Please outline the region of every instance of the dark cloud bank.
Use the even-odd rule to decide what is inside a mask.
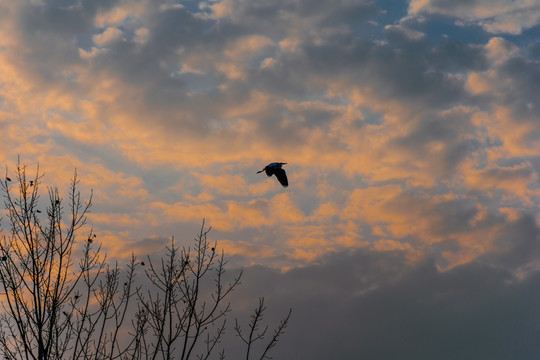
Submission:
[[[315,360],[340,359],[537,359],[540,352],[540,273],[536,271],[522,272],[538,260],[539,242],[539,231],[532,218],[524,217],[506,226],[501,233],[500,242],[507,244],[507,251],[489,254],[473,262],[442,272],[438,270],[433,260],[429,258],[411,267],[400,252],[384,252],[378,253],[362,251],[338,253],[322,259],[319,264],[293,270],[282,274],[264,267],[254,267],[246,269],[242,285],[234,295],[237,305],[256,304],[257,296],[264,295],[270,310],[266,319],[273,325],[292,307],[293,315],[287,332],[272,354],[274,359],[310,359]]]

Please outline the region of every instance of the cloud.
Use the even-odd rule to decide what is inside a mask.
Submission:
[[[116,28],[112,27],[105,29],[104,33],[98,34],[93,36],[93,40],[95,44],[99,46],[103,46],[112,41],[119,39],[122,34],[122,31]]]
[[[167,2],[86,2],[70,7],[55,6],[52,2],[4,4],[14,16],[1,22],[2,123],[6,136],[3,146],[6,162],[19,154],[41,164],[53,178],[70,173],[75,166],[89,177],[84,185],[94,188],[102,207],[96,216],[102,226],[127,238],[136,235],[166,237],[207,216],[240,257],[256,247],[260,262],[278,261],[281,268],[309,264],[327,253],[365,248],[378,253],[397,249],[414,260],[435,252],[439,266],[450,267],[469,262],[498,247],[496,233],[513,215],[528,212],[537,217],[538,177],[532,158],[538,154],[538,64],[520,42],[500,36],[468,42],[455,34],[460,28],[453,25],[444,37],[435,37],[429,21],[394,18],[381,3],[348,0],[332,4],[321,1],[286,2],[275,0],[263,3],[227,1],[174,6]],[[410,2],[409,14],[458,16],[468,9],[478,19],[485,3]],[[254,173],[270,161],[287,161],[291,186],[284,194],[277,183]],[[164,232],[157,234],[143,227],[144,219]],[[497,4],[501,17],[508,9],[503,2]]]
[[[533,330],[538,322],[535,300],[538,286],[539,154],[540,73],[537,40],[532,34],[538,25],[538,6],[532,2],[415,0],[405,4],[384,1],[340,0],[197,1],[193,2],[86,0],[70,5],[52,1],[20,2],[0,0],[0,155],[11,175],[17,155],[32,169],[38,164],[45,173],[44,185],[66,189],[75,167],[80,175],[83,195],[93,190],[95,204],[88,220],[111,259],[126,259],[134,248],[138,255],[155,255],[174,235],[179,244],[188,244],[203,218],[213,229],[211,236],[235,266],[250,266],[236,299],[245,313],[260,294],[266,296],[273,320],[294,307],[289,332],[275,350],[274,358],[397,358],[506,358],[534,359],[538,351]],[[273,161],[284,161],[291,186],[286,188],[256,171]]]
[[[470,182],[471,187],[479,187],[484,190],[489,189],[497,190],[502,189],[514,194],[521,195],[525,201],[529,198],[528,189],[527,190],[529,184],[537,180],[536,175],[530,164],[522,164],[511,167],[497,167],[487,168],[476,172],[476,177],[472,173],[467,177],[467,181]]]
[[[387,25],[386,24],[385,29],[388,35],[391,36],[399,37],[401,36],[406,38],[407,40],[412,41],[416,41],[421,40],[425,38],[425,34],[421,32],[409,29],[403,26],[398,24],[399,25]]]
[[[534,359],[538,349],[534,334],[530,332],[530,327],[536,327],[540,316],[535,300],[539,279],[537,271],[524,278],[514,277],[516,263],[500,258],[496,260],[469,263],[444,272],[438,271],[431,259],[426,259],[412,267],[400,252],[367,252],[363,249],[355,252],[337,253],[322,259],[318,264],[281,273],[262,267],[252,267],[245,270],[242,285],[234,295],[247,308],[239,313],[247,312],[258,296],[263,294],[271,312],[269,319],[278,319],[292,306],[293,312],[287,332],[274,350],[272,356],[286,359],[302,357],[313,359],[366,357],[376,359],[388,359],[406,355],[419,359],[468,357],[472,356],[506,359],[509,354],[517,354],[524,359]],[[515,252],[538,250],[538,241],[528,241],[538,230],[528,219],[522,219],[504,230],[500,237],[508,237],[509,245]]]
[[[473,1],[429,0],[412,0],[409,5],[409,14],[439,14],[456,18],[466,25],[474,25],[481,26],[486,32],[497,34],[503,33],[514,34],[520,34],[525,30],[532,28],[540,24],[540,7],[535,1],[529,0],[525,0],[511,1],[507,0],[485,1]]]

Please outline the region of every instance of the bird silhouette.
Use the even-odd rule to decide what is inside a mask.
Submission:
[[[274,163],[268,164],[265,168],[257,172],[258,173],[265,171],[268,177],[275,175],[275,176],[283,187],[287,187],[288,185],[288,181],[285,170],[283,168],[282,170],[282,165],[286,164],[288,163],[276,162]]]
[[[11,178],[7,177],[6,178],[7,181],[12,181]]]

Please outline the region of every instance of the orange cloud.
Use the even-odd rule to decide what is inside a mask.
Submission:
[[[202,185],[210,189],[214,192],[222,194],[233,195],[240,195],[245,194],[245,190],[248,186],[245,180],[242,176],[238,175],[223,175],[215,176],[203,174],[195,174],[199,179]]]
[[[225,49],[224,54],[226,57],[237,60],[244,60],[248,57],[256,55],[265,48],[269,46],[273,46],[274,44],[271,39],[265,36],[259,35],[252,35],[243,37],[237,40],[231,45]]]
[[[500,234],[501,226],[496,226],[491,227],[474,229],[471,231],[460,233],[452,239],[459,245],[459,250],[455,251],[443,251],[441,257],[448,262],[448,266],[439,269],[442,270],[448,270],[454,267],[471,262],[478,257],[491,252],[496,252],[500,250],[495,241]]]
[[[304,217],[302,213],[291,200],[287,194],[274,196],[271,200],[259,199],[254,199],[246,202],[234,201],[223,201],[220,207],[210,203],[200,204],[195,204],[180,202],[173,204],[167,204],[159,202],[155,202],[148,205],[148,211],[155,214],[156,220],[161,216],[154,213],[157,211],[165,216],[168,221],[198,221],[202,218],[207,218],[211,222],[211,226],[219,230],[226,231],[238,230],[245,228],[253,228],[269,226],[277,224],[292,224],[301,221]]]
[[[276,249],[272,247],[267,245],[244,241],[220,240],[218,244],[217,251],[223,250],[228,256],[237,255],[241,255],[248,259],[251,259],[249,265],[255,265],[258,263],[253,259],[265,259],[269,258],[274,257],[277,253]]]
[[[464,179],[467,186],[476,190],[487,191],[492,192],[498,190],[502,190],[512,196],[518,197],[527,204],[531,204],[531,195],[538,194],[538,191],[529,189],[528,186],[538,179],[530,164],[525,163],[511,167],[492,166],[484,169],[478,170],[470,169]]]
[[[89,217],[108,242],[129,242],[155,231],[173,231],[176,224],[197,223],[204,217],[228,238],[226,245],[236,254],[267,258],[280,256],[296,263],[313,261],[328,252],[367,247],[374,251],[398,250],[412,254],[429,253],[429,245],[449,240],[459,243],[461,252],[447,250],[442,256],[454,265],[493,250],[494,228],[485,224],[494,215],[512,222],[520,213],[519,204],[532,209],[538,195],[536,171],[530,159],[540,154],[533,103],[513,104],[511,90],[520,89],[518,76],[504,72],[506,61],[524,56],[519,47],[501,38],[492,38],[484,45],[472,45],[487,68],[467,67],[456,71],[440,68],[427,53],[416,54],[427,62],[418,65],[418,78],[410,84],[398,64],[414,60],[399,45],[366,38],[357,48],[344,24],[336,24],[336,28],[312,31],[325,14],[299,19],[285,8],[278,19],[295,23],[279,31],[267,31],[265,22],[252,32],[238,15],[248,3],[224,0],[201,4],[201,12],[195,15],[182,6],[138,1],[121,2],[89,16],[87,26],[63,32],[61,26],[35,31],[22,27],[16,1],[2,6],[10,12],[0,23],[0,126],[4,137],[0,145],[0,158],[11,163],[19,155],[32,166],[39,162],[46,176],[44,185],[66,188],[75,167],[79,169],[82,189],[94,189],[95,212]],[[274,179],[254,174],[269,161],[287,161],[291,187],[283,190]],[[204,41],[166,18],[166,12],[184,12],[205,29]],[[465,140],[474,140],[453,167],[445,166],[449,148]],[[447,139],[445,129],[420,128],[426,118],[456,125],[456,132]],[[421,87],[432,74],[454,81],[447,86]],[[410,1],[410,13],[432,10],[434,1]],[[501,203],[483,204],[469,190],[486,196],[503,193]],[[430,91],[439,90],[455,100],[419,101]],[[386,27],[418,40],[424,35],[407,30],[405,23]],[[238,32],[215,32],[221,22],[232,21]],[[323,51],[327,48],[339,53],[312,59],[310,51]],[[346,50],[329,40],[346,35]],[[519,117],[516,107],[529,110],[530,119]],[[486,237],[477,248],[473,243],[476,237]],[[488,8],[473,7],[477,17]],[[40,46],[43,39],[50,41],[50,49]],[[396,69],[395,77],[387,77],[388,71]],[[456,102],[472,105],[455,107]]]
[[[113,27],[109,27],[102,33],[93,36],[93,40],[95,44],[99,46],[103,46],[110,42],[120,38],[121,34],[122,36],[122,31],[117,28]]]
[[[473,72],[468,74],[466,85],[468,90],[473,94],[478,94],[485,93],[491,90],[492,88],[489,78],[484,74],[476,72]]]
[[[90,213],[88,216],[90,222],[97,226],[101,226],[105,224],[109,225],[113,225],[123,227],[131,227],[141,225],[145,220],[138,219],[130,214],[104,213]]]

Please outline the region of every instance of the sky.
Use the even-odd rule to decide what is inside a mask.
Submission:
[[[212,228],[211,236],[236,268],[246,267],[242,288],[233,295],[242,300],[265,296],[274,321],[290,307],[294,308],[288,332],[273,353],[275,359],[537,359],[540,351],[540,181],[540,3],[536,0],[332,0],[174,0],[0,0],[0,161],[12,175],[18,160],[44,173],[43,184],[65,191],[76,168],[83,197],[93,192],[93,208],[88,220],[111,260],[159,252],[171,237],[189,245],[204,219]],[[285,162],[290,185],[287,189],[257,171],[273,161]]]

